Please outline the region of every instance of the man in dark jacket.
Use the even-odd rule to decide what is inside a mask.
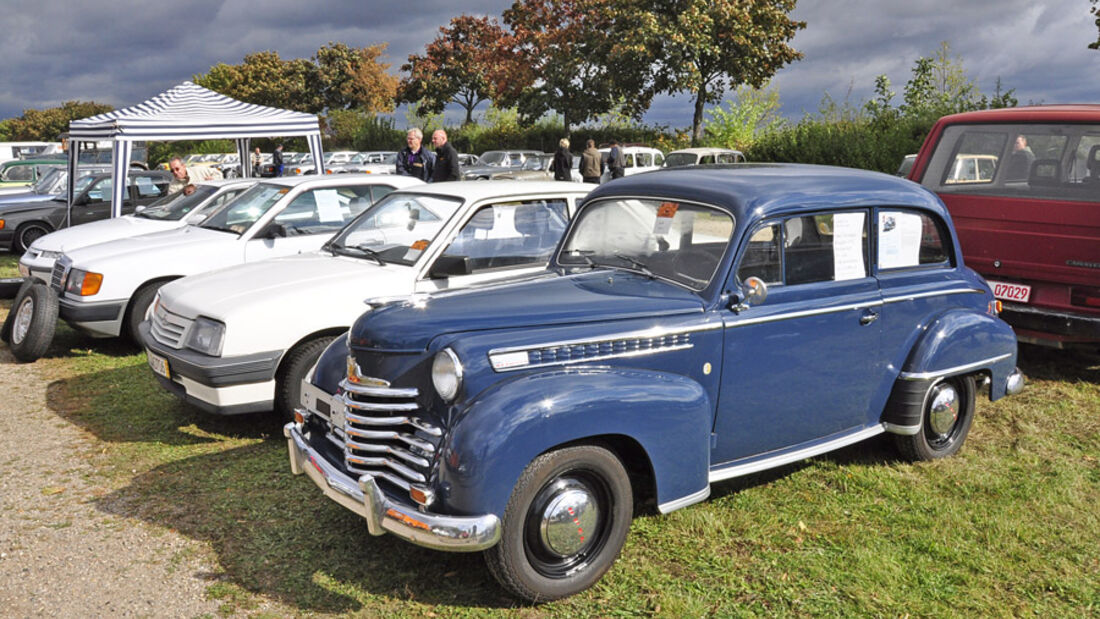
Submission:
[[[458,154],[455,148],[449,143],[446,132],[439,128],[432,134],[432,143],[436,149],[435,154],[436,158],[431,178],[432,182],[441,182],[462,180],[458,160]]]
[[[573,158],[569,150],[570,141],[566,138],[562,138],[559,142],[559,148],[554,155],[551,168],[553,172],[555,180],[564,181],[572,181],[571,171]]]
[[[413,176],[427,182],[431,182],[435,160],[435,155],[427,149],[422,147],[423,132],[416,127],[407,132],[407,146],[398,153],[396,165],[396,174],[401,175]]]
[[[608,152],[607,166],[611,179],[622,178],[625,173],[625,162],[622,150],[617,140],[611,140],[609,154]]]
[[[283,145],[279,144],[276,148],[273,153],[272,161],[276,178],[277,177],[282,177],[284,172],[283,149]]]

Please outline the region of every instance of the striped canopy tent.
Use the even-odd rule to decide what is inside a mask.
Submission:
[[[112,217],[119,217],[126,194],[127,176],[133,142],[211,139],[235,139],[243,176],[252,176],[249,161],[250,139],[261,137],[306,136],[317,171],[324,174],[323,154],[319,124],[316,115],[246,103],[222,95],[187,81],[138,105],[70,122],[69,175],[69,206],[71,210],[81,141],[113,141]]]

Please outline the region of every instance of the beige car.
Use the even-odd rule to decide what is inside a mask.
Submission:
[[[998,157],[994,155],[982,154],[957,154],[948,176],[944,181],[944,184],[985,183],[991,182],[997,167]]]

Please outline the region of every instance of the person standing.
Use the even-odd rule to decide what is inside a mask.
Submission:
[[[560,181],[568,181],[572,180],[571,174],[572,162],[573,158],[569,150],[570,143],[568,138],[562,138],[559,142],[559,147],[554,155],[551,167],[554,175],[554,179]]]
[[[273,154],[273,165],[276,177],[282,177],[284,172],[283,149],[283,144],[278,144]]]
[[[252,170],[252,177],[258,177],[261,175],[262,157],[261,151],[259,147],[256,147],[250,157],[250,161]]]
[[[586,141],[586,147],[581,156],[580,171],[584,183],[599,184],[601,176],[603,172],[603,163],[600,152],[596,149],[594,140],[590,139]]]
[[[423,132],[418,128],[412,128],[407,133],[407,146],[398,153],[396,165],[396,174],[416,177],[426,182],[431,182],[435,160],[435,155],[422,146]]]
[[[611,145],[608,155],[607,166],[612,180],[623,177],[625,173],[625,163],[623,154],[618,142],[613,139]]]
[[[437,129],[432,136],[432,143],[435,147],[435,163],[432,169],[431,182],[457,181],[461,179],[457,150],[449,143],[446,132],[442,129]]]

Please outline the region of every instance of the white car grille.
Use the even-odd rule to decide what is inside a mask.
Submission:
[[[165,308],[162,303],[156,303],[151,322],[151,334],[157,342],[175,349],[181,349],[187,333],[194,321],[193,320],[171,312]]]

